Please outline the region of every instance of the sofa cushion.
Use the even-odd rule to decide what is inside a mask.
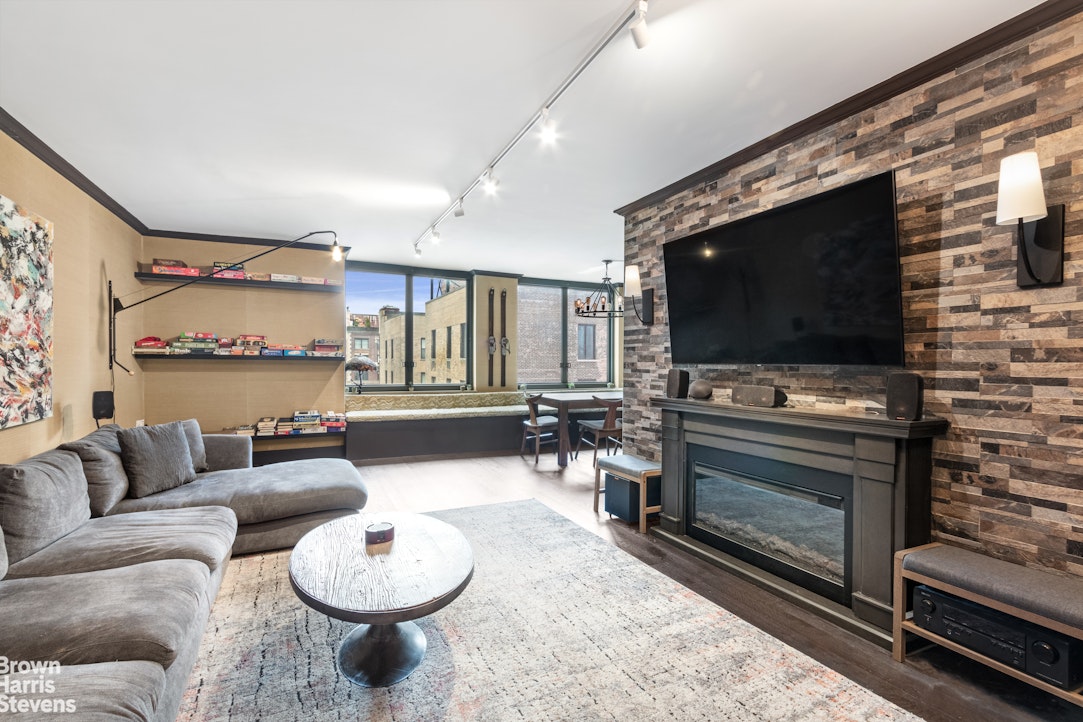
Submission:
[[[146,661],[127,661],[80,665],[69,665],[38,672],[11,673],[7,675],[9,688],[19,684],[20,688],[31,689],[36,681],[39,688],[44,681],[50,690],[45,693],[13,694],[12,696],[42,705],[57,699],[62,706],[50,712],[40,709],[37,716],[30,713],[14,714],[13,719],[93,720],[97,722],[129,720],[141,722],[154,719],[160,695],[166,684],[165,672],[159,664]]]
[[[15,563],[71,532],[90,517],[90,504],[86,479],[80,459],[74,452],[60,450],[50,450],[14,465],[0,465],[0,527],[3,531],[9,563]]]
[[[237,522],[232,510],[222,507],[195,507],[191,508],[141,512],[91,519],[75,531],[9,568],[9,578],[39,577],[86,572],[166,559],[188,559],[201,562],[213,571],[229,559],[236,532]]]
[[[239,524],[256,523],[334,509],[361,509],[367,501],[367,491],[358,471],[349,461],[342,459],[307,459],[251,468],[215,471],[202,474],[194,482],[147,497],[125,499],[113,507],[112,514],[144,510],[199,506],[227,506],[235,511]]]
[[[189,444],[181,421],[170,423],[119,430],[117,434],[121,450],[121,457],[129,482],[129,496],[139,498],[176,487],[196,479]]]
[[[188,638],[191,629],[200,627],[210,575],[207,565],[191,560],[163,560],[85,573],[0,581],[0,596],[4,602],[4,612],[0,617],[0,639],[4,640],[4,654],[11,659],[36,659],[55,660],[64,665],[115,661],[148,660],[168,668]]]
[[[194,469],[197,473],[206,471],[208,467],[207,462],[207,455],[204,441],[200,427],[197,420],[193,418],[181,422],[187,439]]]
[[[84,438],[77,441],[63,444],[58,448],[75,452],[80,457],[87,482],[92,517],[102,517],[119,501],[127,495],[129,483],[119,452],[119,443],[116,444],[117,451]]]

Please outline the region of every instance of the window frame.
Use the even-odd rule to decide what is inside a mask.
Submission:
[[[617,323],[613,316],[607,317],[608,330],[607,337],[606,380],[594,382],[570,382],[568,376],[570,365],[568,335],[569,323],[574,321],[575,315],[568,312],[570,289],[584,290],[591,285],[578,281],[568,281],[530,277],[521,277],[519,281],[519,287],[528,286],[557,288],[561,290],[561,361],[560,366],[561,378],[560,382],[528,382],[517,379],[518,389],[536,389],[540,390],[577,388],[588,389],[598,389],[611,388],[615,382],[615,351]],[[616,289],[623,294],[623,284],[615,284]]]
[[[393,369],[389,377],[390,383],[367,383],[355,395],[370,393],[386,393],[390,391],[415,391],[420,392],[457,390],[474,388],[473,369],[473,345],[466,342],[466,383],[437,383],[414,381],[415,373],[420,374],[422,370],[419,362],[423,359],[414,359],[414,330],[413,326],[414,306],[414,282],[416,278],[436,278],[460,280],[464,282],[466,297],[466,320],[464,324],[472,338],[474,331],[473,327],[475,274],[473,272],[358,261],[345,261],[345,272],[380,273],[403,276],[405,283],[404,315],[405,341],[400,353],[404,355],[404,366],[405,378],[395,383]],[[435,341],[430,351],[428,360],[435,360]],[[390,338],[391,352],[389,358],[394,359],[394,340]]]

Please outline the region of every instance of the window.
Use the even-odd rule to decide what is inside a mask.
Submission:
[[[595,360],[596,356],[595,351],[595,326],[590,324],[585,324],[581,323],[577,325],[577,360]]]
[[[467,323],[460,323],[459,358],[461,359],[465,359],[467,355]]]
[[[518,334],[518,383],[536,386],[582,384],[600,386],[612,381],[611,348],[612,330],[616,321],[607,317],[587,318],[575,315],[574,306],[575,299],[590,295],[595,289],[583,289],[550,282],[524,282],[519,285]]]
[[[370,359],[378,369],[371,372],[364,387],[367,391],[380,384],[404,387],[446,383],[434,375],[438,356],[437,333],[438,329],[466,328],[468,321],[466,310],[469,282],[466,274],[451,272],[445,277],[415,275],[410,268],[392,269],[382,265],[347,262],[345,290],[348,307],[350,348],[383,349],[383,358]],[[449,385],[470,383],[465,355],[448,366]],[[371,347],[358,347],[358,338],[373,338]],[[450,343],[446,357],[450,361]]]
[[[446,326],[446,358],[450,361],[452,354],[452,326]]]

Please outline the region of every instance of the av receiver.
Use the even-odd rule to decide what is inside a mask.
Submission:
[[[924,585],[918,585],[913,592],[913,620],[916,625],[1011,667],[1061,688],[1073,688],[1083,681],[1083,641],[1062,634]]]

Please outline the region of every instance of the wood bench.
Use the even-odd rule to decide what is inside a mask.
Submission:
[[[917,625],[908,614],[910,585],[921,584],[1077,640],[1083,640],[1083,578],[1026,567],[953,546],[934,543],[896,552],[894,563],[893,656],[899,662],[905,661],[907,632],[929,640],[1075,704],[1083,706],[1083,696],[1078,685],[1073,689],[1064,689]]]
[[[598,457],[595,467],[594,499],[593,506],[594,512],[598,513],[599,496],[606,491],[601,485],[601,474],[604,472],[639,485],[639,531],[646,534],[646,514],[662,511],[660,505],[647,506],[647,483],[649,478],[661,476],[662,468],[660,462],[653,462],[625,454],[611,456]]]

